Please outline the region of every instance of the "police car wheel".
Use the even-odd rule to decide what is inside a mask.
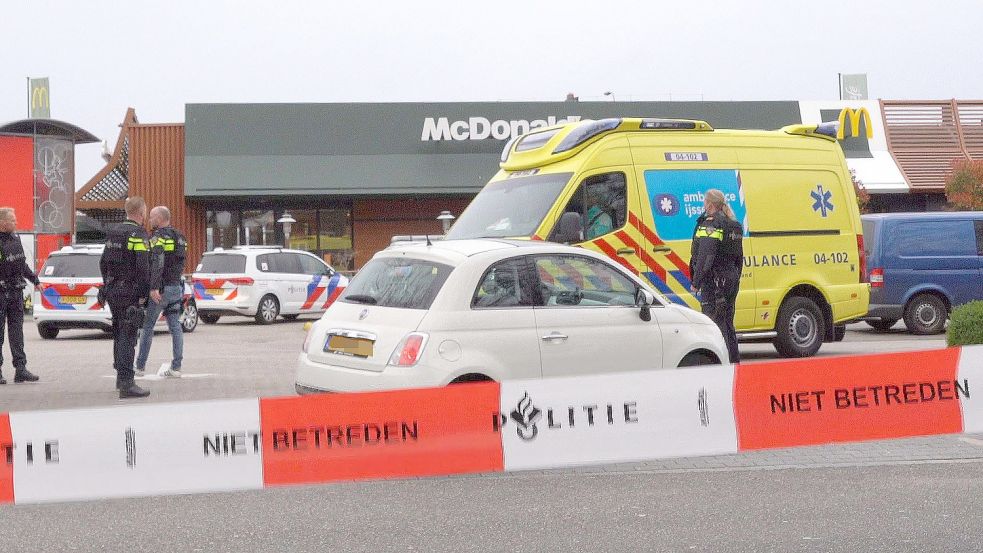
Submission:
[[[939,297],[933,294],[921,294],[908,303],[904,313],[904,321],[909,331],[919,335],[938,334],[943,332],[948,314],[945,304]]]
[[[275,296],[271,295],[267,295],[261,298],[255,317],[256,322],[266,325],[271,324],[275,321],[279,314],[279,305]]]
[[[46,339],[54,339],[58,336],[59,332],[58,328],[42,323],[38,325],[38,331],[41,338]]]
[[[185,308],[181,318],[181,324],[183,332],[190,333],[196,329],[198,321],[198,313],[196,305],[193,301],[189,301],[185,306]]]
[[[207,324],[214,324],[218,322],[221,316],[216,314],[206,313],[201,313],[201,311],[198,315],[201,321]]]
[[[783,302],[778,315],[776,329],[777,335],[773,343],[779,354],[783,357],[795,358],[812,356],[821,348],[825,335],[825,324],[820,310],[811,299],[803,297],[792,297]]]

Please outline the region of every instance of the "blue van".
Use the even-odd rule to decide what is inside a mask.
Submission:
[[[944,331],[949,312],[953,307],[970,301],[983,299],[983,212],[941,212],[937,213],[898,213],[863,215],[862,220],[868,276],[871,288],[869,312],[865,319],[875,330],[886,331],[902,318],[910,332],[917,334],[936,334]]]

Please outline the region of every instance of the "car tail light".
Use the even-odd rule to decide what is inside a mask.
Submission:
[[[249,277],[239,277],[235,278],[231,278],[226,281],[235,285],[250,286],[254,284],[254,279]]]
[[[884,272],[883,268],[874,268],[870,273],[869,281],[872,288],[878,288],[883,287],[884,283]]]
[[[865,253],[863,234],[856,234],[857,241],[859,264],[861,278],[861,282],[869,282],[868,278],[866,252]]]
[[[392,355],[389,361],[389,365],[405,367],[409,367],[415,365],[419,360],[421,356],[427,340],[427,334],[418,332],[414,332],[407,335],[398,345]]]
[[[315,329],[315,325],[311,325],[306,334],[305,339],[303,343],[302,350],[304,353],[308,353],[309,349],[310,342]]]

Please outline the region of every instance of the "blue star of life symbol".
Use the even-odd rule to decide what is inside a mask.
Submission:
[[[823,185],[817,185],[817,190],[810,193],[810,195],[815,201],[811,208],[815,211],[821,211],[821,216],[825,218],[828,216],[828,212],[833,210],[834,206],[830,201],[832,194],[830,191],[824,190]]]

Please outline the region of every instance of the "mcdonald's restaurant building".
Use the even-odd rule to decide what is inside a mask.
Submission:
[[[184,124],[139,123],[133,109],[127,110],[115,148],[105,167],[76,193],[76,205],[96,226],[122,219],[122,204],[127,196],[143,196],[149,204],[170,206],[174,224],[188,235],[190,248],[188,271],[196,264],[202,251],[238,245],[284,244],[287,239],[279,220],[287,213],[297,222],[292,223],[288,246],[316,253],[340,270],[357,270],[397,234],[438,234],[443,231],[438,216],[445,210],[457,216],[496,171],[503,146],[512,136],[558,122],[621,116],[703,119],[717,128],[778,128],[790,124],[835,120],[845,107],[860,118],[857,135],[842,141],[848,164],[873,197],[874,209],[884,211],[940,209],[944,203],[942,172],[933,181],[916,180],[926,173],[908,168],[898,159],[915,159],[917,152],[906,151],[900,158],[890,147],[892,130],[886,112],[899,108],[888,101],[674,102],[560,102],[290,104],[187,104]]]

